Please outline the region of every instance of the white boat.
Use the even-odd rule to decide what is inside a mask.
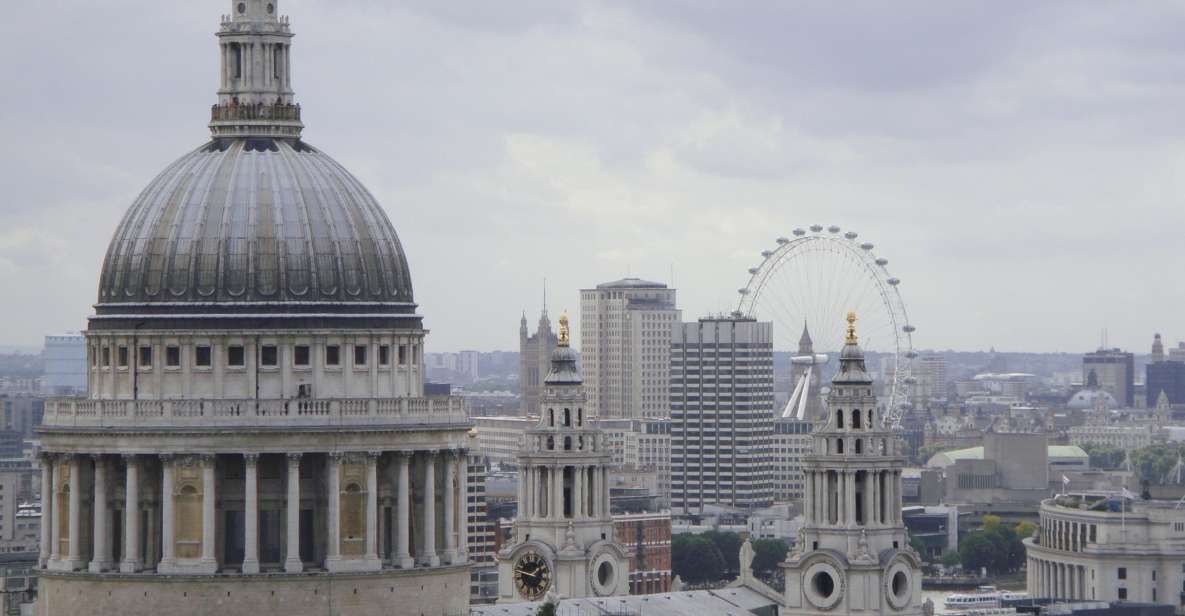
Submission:
[[[949,611],[965,611],[986,608],[998,608],[1005,599],[1010,600],[1023,599],[1028,597],[1027,593],[1007,591],[1001,591],[993,586],[980,586],[972,593],[955,593],[948,596],[944,601],[944,608]]]

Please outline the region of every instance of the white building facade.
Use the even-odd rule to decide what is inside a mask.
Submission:
[[[1185,509],[1178,508],[1174,501],[1146,501],[1105,494],[1064,494],[1041,502],[1038,537],[1025,539],[1028,593],[1033,596],[1067,600],[1148,602],[1174,605],[1178,614],[1185,613]]]
[[[681,313],[676,307],[676,291],[663,284],[632,278],[627,278],[581,291],[581,363],[589,398],[589,408],[598,418],[660,418],[669,416],[668,384],[671,331],[680,323]]]

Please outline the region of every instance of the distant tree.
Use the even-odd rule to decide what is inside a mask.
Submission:
[[[942,554],[941,559],[942,564],[947,567],[955,567],[961,564],[959,551],[949,550]]]
[[[713,530],[703,533],[702,536],[712,542],[717,548],[724,560],[724,567],[727,574],[737,574],[739,571],[739,554],[740,548],[743,543],[743,539],[738,533]]]
[[[541,604],[536,612],[536,616],[556,616],[556,604],[548,601]]]
[[[1131,451],[1130,457],[1134,470],[1141,480],[1145,480],[1153,484],[1161,484],[1165,477],[1175,464],[1182,451],[1177,446],[1169,445],[1153,445]]]
[[[780,539],[760,539],[753,542],[754,558],[752,565],[755,574],[768,576],[775,572],[779,564],[785,560],[788,549],[787,543]]]
[[[1122,465],[1125,458],[1125,453],[1123,449],[1105,445],[1091,443],[1087,443],[1080,447],[1089,455],[1089,463],[1092,468],[1107,470],[1113,470],[1118,468]]]
[[[1015,527],[1016,535],[1021,539],[1032,537],[1034,533],[1038,528],[1037,524],[1029,521],[1021,521]]]
[[[982,517],[983,530],[991,530],[999,527],[1002,522],[1002,517],[990,514],[987,514]]]
[[[982,568],[992,568],[996,558],[996,549],[983,532],[976,532],[968,535],[960,541],[959,550],[958,550],[960,561],[964,568],[978,571]]]
[[[911,537],[910,542],[910,546],[925,560],[927,560],[928,551],[923,541],[917,537]]]
[[[679,576],[687,584],[701,584],[707,582],[713,582],[723,579],[725,566],[724,559],[715,543],[703,535],[678,534],[672,538],[672,573]]]

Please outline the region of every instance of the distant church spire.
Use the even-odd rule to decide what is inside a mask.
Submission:
[[[278,15],[278,0],[231,0],[231,14],[223,16],[218,34],[220,49],[220,85],[218,91],[218,103],[212,107],[210,127],[213,137],[244,137],[299,138],[302,127],[299,105],[295,105],[291,83],[290,45],[293,36],[287,18]]]

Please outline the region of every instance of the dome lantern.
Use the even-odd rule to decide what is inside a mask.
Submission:
[[[212,107],[210,129],[213,137],[264,137],[299,139],[302,127],[299,105],[295,104],[291,84],[291,64],[290,53],[292,34],[286,17],[279,17],[276,0],[231,0],[231,14],[223,16],[218,34],[220,49],[220,84],[217,104]]]

